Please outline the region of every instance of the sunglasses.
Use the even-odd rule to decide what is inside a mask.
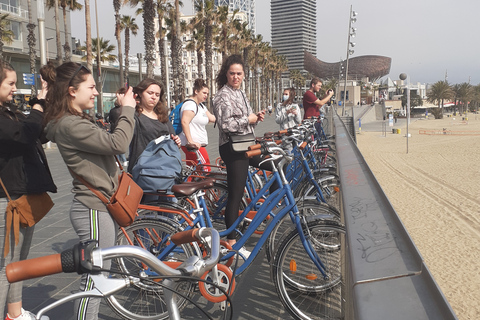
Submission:
[[[73,79],[77,76],[79,72],[83,69],[87,72],[90,73],[90,70],[84,66],[82,65],[80,65],[74,73],[72,77],[70,79],[68,86],[71,86],[72,84]]]

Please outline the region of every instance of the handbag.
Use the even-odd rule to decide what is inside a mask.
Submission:
[[[143,196],[143,190],[133,181],[132,177],[129,173],[125,172],[120,162],[117,157],[115,157],[121,172],[117,189],[110,199],[109,199],[100,192],[92,187],[89,183],[75,173],[70,168],[70,172],[81,182],[86,186],[105,204],[108,211],[119,226],[126,227],[132,224],[136,216],[138,207]]]
[[[20,226],[25,227],[31,227],[41,220],[50,210],[54,204],[50,196],[46,192],[37,194],[26,194],[15,200],[12,200],[3,182],[0,177],[0,182],[8,199],[8,202],[6,210],[6,231],[4,253],[5,258],[9,252],[10,244],[10,234],[13,223],[13,230],[15,243],[17,246],[19,239],[19,234]]]
[[[255,135],[252,133],[242,134],[244,135],[236,134],[229,134],[229,140],[231,147],[232,151],[237,152],[244,152],[248,151],[248,147],[249,147],[255,144]]]

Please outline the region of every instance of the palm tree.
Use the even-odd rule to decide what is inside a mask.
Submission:
[[[213,57],[213,28],[212,23],[215,19],[216,13],[214,4],[214,0],[206,0],[202,1],[195,1],[195,6],[197,13],[196,18],[201,25],[202,23],[204,28],[205,54],[205,60],[206,76],[207,82],[210,92],[212,92],[213,84],[213,67],[212,63]],[[210,98],[207,102],[207,106],[210,110]]]
[[[99,61],[104,62],[114,62],[117,60],[117,56],[111,53],[116,49],[114,45],[110,44],[110,40],[106,40],[101,37],[100,38],[98,42],[96,38],[92,38],[92,43],[94,43],[95,50],[93,54],[92,60],[98,61],[97,58],[99,58]],[[82,46],[80,50],[86,50],[86,46]],[[82,60],[86,60],[87,58],[82,56]],[[96,44],[99,43],[99,46]]]
[[[142,14],[144,30],[144,37],[145,55],[144,59],[146,63],[146,76],[150,78],[154,78],[154,66],[155,38],[155,32],[154,27],[155,15],[156,11],[155,9],[154,0],[124,0],[124,4],[129,4],[133,8],[140,4],[141,4],[141,8],[136,11],[136,15]]]
[[[290,70],[290,79],[291,79],[293,83],[293,87],[295,88],[295,92],[297,93],[297,97],[299,95],[298,88],[298,86],[303,87],[303,84],[304,86],[306,80],[304,76],[301,74],[300,70],[296,70],[296,69],[294,70]]]
[[[118,55],[119,67],[120,80],[121,86],[125,85],[123,66],[122,48],[121,43],[121,21],[120,12],[119,12],[121,8],[121,0],[113,0],[113,4],[115,15],[115,34],[117,42]]]
[[[13,42],[14,34],[12,30],[10,28],[10,21],[6,18],[8,18],[9,14],[0,14],[0,57],[4,56],[3,55],[3,48],[4,44],[10,44]]]
[[[124,78],[127,83],[129,82],[129,60],[130,40],[130,33],[134,34],[132,35],[137,35],[138,29],[139,28],[135,21],[135,19],[130,16],[122,16],[121,21],[121,29],[124,30],[125,34],[125,61]]]
[[[86,32],[86,55],[87,67],[92,73],[93,69],[93,61],[92,44],[91,29],[90,8],[89,0],[85,0],[85,10]]]
[[[154,78],[154,63],[155,41],[154,21],[155,17],[155,8],[153,0],[144,0],[142,8],[143,8],[142,17],[143,17],[144,35],[145,54],[146,70],[146,76],[150,78]]]
[[[258,72],[260,60],[260,50],[263,42],[263,38],[260,34],[252,38],[252,46],[253,50],[251,60],[253,62],[252,66],[253,70],[253,74],[252,95],[250,102],[251,102],[255,110],[259,111],[258,98],[260,94],[258,91],[258,81],[259,79]]]
[[[82,10],[83,6],[83,5],[79,4],[76,0],[60,0],[59,4],[62,8],[65,34],[65,42],[64,47],[65,61],[71,61],[71,49],[69,41],[69,37],[67,32],[68,28],[67,19],[67,13],[66,11],[68,6],[69,11]]]
[[[194,17],[190,22],[190,29],[192,34],[191,38],[186,46],[187,50],[196,52],[197,60],[197,71],[196,78],[205,78],[202,71],[203,63],[203,55],[205,41],[205,37],[203,25],[199,25],[197,20]]]
[[[167,57],[165,53],[165,35],[166,31],[164,30],[163,21],[166,16],[167,12],[171,9],[172,5],[166,1],[168,0],[157,0],[156,4],[157,14],[159,24],[158,39],[158,46],[159,52],[161,59],[160,63],[162,76],[161,77],[163,83],[167,86],[169,85],[166,80],[167,78],[166,72],[167,70],[167,66],[166,61]]]
[[[443,117],[443,112],[444,100],[448,100],[453,98],[454,93],[451,87],[448,83],[447,81],[438,81],[432,85],[427,93],[427,101],[433,103],[437,103],[439,108],[442,108],[440,113]]]
[[[179,9],[180,5],[179,0],[175,0],[175,26],[172,30],[172,65],[174,73],[173,72],[174,79],[178,81],[175,87],[175,100],[178,102],[185,100],[185,74],[183,65],[182,52],[181,26],[180,17],[180,11]]]
[[[228,39],[232,32],[233,22],[235,19],[235,15],[239,12],[239,8],[234,10],[231,17],[229,19],[229,8],[226,6],[218,6],[217,9],[217,22],[215,32],[219,35],[215,39],[216,44],[218,49],[222,56],[222,61],[224,61],[228,54]]]
[[[28,33],[27,37],[27,41],[29,48],[30,73],[35,74],[36,60],[36,54],[35,47],[36,41],[34,32],[35,28],[35,24],[33,22],[31,4],[31,0],[27,1],[28,16],[29,22],[27,25]],[[37,93],[36,88],[34,84],[31,87],[31,95],[36,97]]]
[[[56,36],[57,56],[57,65],[61,65],[63,61],[62,57],[62,53],[61,38],[60,31],[59,10],[59,0],[48,0],[46,4],[49,9],[54,8],[55,14],[55,20]],[[66,29],[65,32],[66,34]]]
[[[459,88],[457,98],[462,102],[463,108],[463,112],[466,114],[468,111],[468,105],[473,96],[473,86],[469,83],[464,82],[459,85]]]

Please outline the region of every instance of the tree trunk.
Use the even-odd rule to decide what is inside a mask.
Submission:
[[[176,24],[175,28],[176,30],[176,40],[174,44],[175,54],[175,59],[177,59],[177,70],[178,78],[177,95],[179,103],[185,99],[185,75],[183,63],[182,52],[182,41],[181,36],[180,19],[179,0],[175,0],[176,20]]]
[[[212,27],[210,19],[206,19],[205,22],[205,57],[206,75],[207,83],[209,88],[209,92],[213,92],[213,91],[212,60],[213,53],[212,46]],[[211,107],[210,103],[211,99],[207,99],[207,108],[211,111]]]
[[[57,62],[59,66],[63,63],[62,54],[61,35],[60,30],[59,13],[59,9],[58,0],[55,0],[55,18],[56,36],[57,56]]]
[[[143,11],[142,13],[144,29],[145,60],[147,68],[146,69],[146,77],[150,78],[154,78],[154,61],[155,39],[154,21],[155,15],[155,9],[154,5],[153,0],[144,0],[143,5]]]
[[[245,81],[244,79],[245,86],[245,90],[248,100],[251,101],[251,96],[249,88],[250,86],[249,80],[250,81],[249,77],[250,73],[250,69],[249,65],[248,60],[249,49],[247,47],[243,49],[243,59],[245,68],[244,72],[245,74]]]
[[[71,60],[71,48],[69,42],[69,38],[67,30],[68,30],[67,18],[66,11],[66,5],[64,8],[62,5],[63,16],[65,35],[64,53],[65,55],[65,62],[70,62]]]
[[[166,59],[167,55],[165,53],[165,45],[166,47],[163,31],[163,12],[161,15],[159,11],[158,15],[159,25],[159,34],[160,34],[158,42],[159,52],[161,59],[160,57],[161,73],[161,77],[162,83],[166,86],[170,86],[167,82],[167,73],[166,75],[167,69]]]
[[[196,54],[197,52],[197,78],[200,78],[205,79],[204,76],[202,69],[203,63],[203,58],[202,51],[200,47],[197,47]]]
[[[117,48],[118,56],[117,56],[119,64],[120,85],[123,87],[125,86],[125,82],[123,68],[123,58],[122,54],[121,37],[120,16],[119,12],[120,8],[120,0],[114,0],[113,2],[115,13],[115,34],[117,41]]]
[[[29,22],[27,25],[28,33],[27,37],[27,41],[29,48],[29,49],[30,74],[31,73],[35,75],[36,71],[36,57],[35,44],[36,44],[34,31],[35,29],[35,25],[33,22],[31,7],[31,0],[28,0],[27,4],[28,12],[28,16]],[[37,95],[36,86],[32,84],[31,89],[31,93],[32,97]],[[35,81],[37,81],[36,77],[35,76]]]
[[[92,46],[91,27],[90,6],[89,0],[85,0],[85,9],[86,33],[86,48],[87,53],[86,57],[87,63],[87,67],[92,73],[93,71],[93,61]]]
[[[129,28],[126,28],[125,31],[125,63],[124,76],[124,80],[125,80],[127,85],[129,85],[129,58],[130,36],[130,32]]]

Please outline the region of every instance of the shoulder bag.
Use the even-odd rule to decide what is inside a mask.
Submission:
[[[119,176],[119,183],[116,191],[110,199],[109,199],[100,192],[92,187],[89,183],[75,173],[70,168],[70,172],[81,182],[86,186],[105,204],[108,211],[119,226],[126,227],[132,224],[136,216],[137,210],[143,196],[143,190],[133,181],[132,177],[129,173],[125,172],[120,162],[117,157],[115,157],[121,172]]]
[[[31,227],[41,220],[50,210],[54,204],[50,196],[46,192],[37,194],[26,194],[15,200],[12,200],[3,182],[0,177],[0,182],[8,199],[8,202],[6,210],[6,225],[4,255],[5,258],[9,252],[10,244],[10,232],[13,223],[13,230],[15,243],[17,246],[19,239],[19,234],[20,226],[25,227]]]

